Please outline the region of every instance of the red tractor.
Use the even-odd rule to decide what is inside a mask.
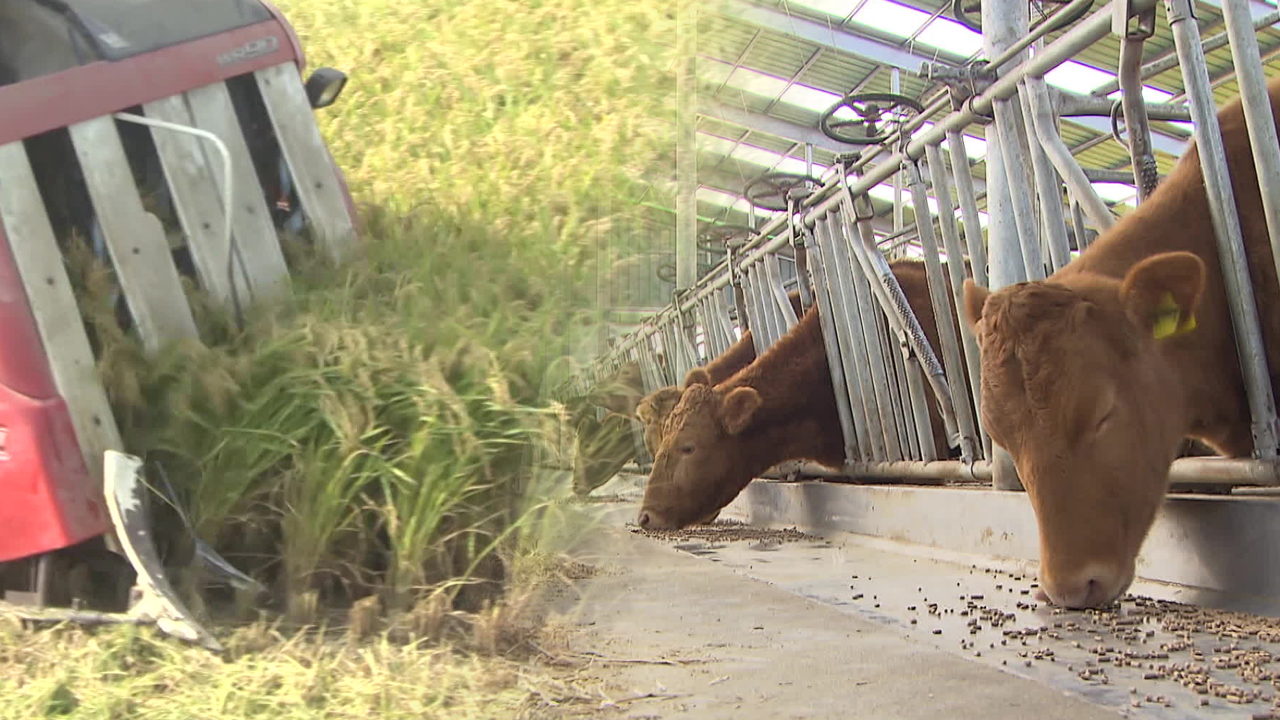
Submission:
[[[80,315],[64,261],[70,237],[84,243],[113,270],[118,294],[117,319],[151,351],[170,340],[197,335],[179,277],[187,275],[214,297],[236,308],[288,292],[288,272],[279,242],[280,231],[306,231],[319,250],[338,258],[355,242],[355,210],[342,175],[325,146],[311,112],[334,102],[347,80],[340,71],[320,67],[303,83],[304,56],[297,35],[267,0],[5,0],[0,5],[0,351],[0,602],[46,616],[83,602],[109,613],[65,612],[82,619],[152,621],[169,632],[217,649],[218,643],[190,617],[169,586],[150,535],[137,458],[127,455],[95,369],[96,340]],[[240,585],[254,585],[197,539],[197,555]]]

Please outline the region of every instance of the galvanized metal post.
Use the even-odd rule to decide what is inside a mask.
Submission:
[[[678,70],[676,80],[676,164],[677,186],[676,209],[676,289],[684,289],[693,285],[697,279],[696,134],[697,79],[696,74],[697,0],[680,0],[677,9],[676,37]]]
[[[1047,85],[1042,77],[1029,77],[1022,82],[1029,94],[1028,98],[1035,132],[1048,157],[1065,182],[1074,201],[1080,204],[1088,218],[1102,233],[1115,223],[1115,216],[1096,193],[1084,172],[1058,132]]]
[[[1051,272],[1055,272],[1070,261],[1066,222],[1062,208],[1062,184],[1041,143],[1030,142],[1030,152],[1035,188],[1040,201],[1039,205],[1044,244],[1049,252]],[[1034,120],[1029,93],[1024,84],[1019,93],[1021,111],[1025,126],[1034,132]]]
[[[988,282],[987,258],[972,177],[967,158],[967,151],[961,131],[954,130],[947,133],[947,141],[952,159],[952,169],[962,216],[966,241],[974,280],[978,285],[986,287]]]
[[[851,405],[854,394],[858,392],[856,378],[849,376],[843,357],[848,343],[842,343],[835,326],[834,302],[826,275],[826,260],[821,241],[813,243],[814,254],[808,267],[826,354],[844,442],[846,462],[855,462],[871,456],[867,433],[861,419],[855,416],[855,410]],[[821,233],[822,223],[814,231]]]
[[[861,329],[866,355],[866,360],[872,380],[871,388],[874,396],[888,459],[894,461],[902,459],[902,449],[897,429],[897,420],[888,389],[888,378],[879,336],[876,331],[875,316],[877,309],[872,300],[872,292],[865,276],[855,271],[848,254],[848,245],[843,241],[834,217],[828,215],[828,222],[833,234],[833,246],[835,261],[835,271],[842,286],[853,290],[853,303]],[[850,295],[846,289],[846,299]],[[855,324],[854,333],[858,329]]]
[[[937,203],[941,232],[948,259],[947,267],[951,294],[957,313],[964,311],[963,283],[966,276],[963,261],[963,256],[955,223],[955,208],[952,202],[950,189],[940,147],[936,145],[928,145],[925,150]],[[962,341],[967,370],[967,383],[949,381],[954,403],[965,402],[967,412],[969,407],[977,409],[980,384],[980,352],[974,335],[962,321],[959,331]],[[976,416],[973,422],[984,448],[989,441]],[[946,314],[946,323],[951,327],[953,320],[949,310]],[[955,146],[950,146],[953,164],[957,158]]]
[[[883,426],[880,416],[860,317],[863,310],[856,303],[854,289],[840,273],[840,259],[835,250],[839,239],[832,231],[830,212],[815,225],[815,237],[822,249],[826,278],[832,301],[832,320],[836,335],[841,344],[841,357],[847,385],[850,390],[850,406],[855,413],[855,423],[860,423],[866,434],[865,438],[859,436],[860,444],[875,463],[885,461],[888,454]]]
[[[913,311],[907,303],[888,262],[876,249],[876,241],[869,210],[866,215],[858,215],[856,203],[850,199],[845,204],[839,216],[848,239],[848,245],[856,262],[854,272],[866,277],[886,319],[892,328],[897,339],[897,347],[909,369],[906,376],[914,433],[918,439],[921,457],[927,460],[938,459],[927,408],[922,367],[933,368],[928,374],[941,373],[941,368],[926,341]],[[850,227],[846,213],[855,213],[856,227]],[[955,426],[944,408],[944,419],[948,429]],[[892,301],[890,290],[899,301]]]
[[[928,213],[927,196],[923,175],[918,163],[909,163],[905,169],[917,214],[923,221],[918,224],[930,294],[945,361],[945,368],[949,392],[943,397],[939,397],[940,404],[950,403],[957,422],[960,437],[959,442],[963,460],[969,462],[975,459],[974,450],[977,439],[973,417],[965,390],[967,381],[962,368],[961,352],[951,311],[947,284],[941,265],[938,245]],[[941,155],[935,146],[929,146],[938,157],[939,165],[937,172],[941,174]],[[962,262],[962,257],[948,259],[953,263]]]
[[[896,173],[893,177],[893,204],[892,225],[894,234],[902,231],[904,224],[904,188],[901,173]],[[890,85],[890,93],[900,94],[900,71],[898,67],[891,68]]]
[[[1076,239],[1077,250],[1082,253],[1087,247],[1089,243],[1087,232],[1084,221],[1084,216],[1079,202],[1072,197],[1070,206],[1073,228]]]
[[[1276,409],[1265,351],[1262,341],[1255,298],[1244,249],[1243,238],[1225,158],[1225,150],[1191,0],[1164,0],[1167,14],[1173,34],[1195,127],[1195,139],[1199,152],[1211,216],[1217,242],[1242,372],[1251,410],[1255,457],[1269,459],[1276,455]]]
[[[1248,0],[1224,0],[1222,7],[1253,156],[1274,261],[1280,274],[1280,175],[1280,142],[1277,138],[1274,115],[1267,88],[1267,80],[1261,62],[1261,54],[1251,19]]]

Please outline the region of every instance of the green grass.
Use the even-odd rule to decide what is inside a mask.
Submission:
[[[68,257],[82,309],[99,344],[99,369],[129,450],[164,468],[201,537],[270,588],[250,605],[269,616],[318,601],[319,611],[294,613],[292,620],[322,623],[373,597],[384,613],[376,629],[465,610],[482,619],[501,612],[515,561],[537,556],[543,527],[561,527],[548,502],[564,478],[541,474],[532,459],[551,451],[565,417],[543,392],[594,328],[596,249],[614,221],[634,208],[634,173],[668,162],[669,139],[649,119],[669,112],[672,21],[663,5],[612,0],[394,2],[390,0],[276,0],[301,34],[310,64],[342,67],[352,78],[337,105],[319,112],[320,125],[362,211],[362,246],[354,259],[341,267],[328,266],[296,240],[285,244],[294,267],[292,299],[253,311],[242,330],[192,286],[187,288],[205,341],[172,347],[150,362],[112,317],[110,271],[76,251]],[[527,694],[497,660],[454,660],[386,639],[344,644],[285,632],[271,636],[260,622],[246,627],[214,621],[215,632],[235,648],[245,633],[259,632],[253,651],[233,651],[229,665],[142,629],[0,631],[1,717],[504,717]],[[179,564],[188,550],[163,507],[154,509],[165,551]],[[197,592],[199,578],[184,577],[193,606],[223,618],[227,596]]]

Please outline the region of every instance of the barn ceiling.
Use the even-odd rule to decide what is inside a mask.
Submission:
[[[961,67],[982,57],[980,35],[954,19],[951,0],[719,0],[714,13],[704,12],[697,35],[697,139],[698,215],[706,221],[749,223],[752,211],[743,194],[746,183],[773,169],[822,176],[837,154],[858,151],[861,147],[832,140],[818,129],[820,115],[849,92],[891,92],[896,68],[898,92],[927,106],[946,87],[919,76],[922,63],[932,62]],[[1119,39],[1110,35],[1045,76],[1051,87],[1096,98],[1115,98]],[[1123,170],[1128,168],[1128,152],[1111,137],[1109,119],[1102,117],[1062,118],[1063,137],[1084,168]],[[1152,131],[1161,173],[1168,172],[1190,136],[1190,123],[1152,122]],[[1206,53],[1219,105],[1238,95],[1229,46]],[[1145,80],[1147,101],[1185,102],[1180,68],[1176,65]],[[976,125],[967,130],[966,149],[979,193],[980,209],[986,172],[984,130]],[[1157,33],[1145,43],[1144,62],[1148,63],[1174,54],[1174,46],[1162,3],[1157,5]],[[1270,25],[1257,32],[1268,76],[1280,75],[1280,26]],[[1220,0],[1200,0],[1195,6],[1202,39],[1224,32]],[[670,210],[675,204],[675,173],[652,183],[645,194],[646,205]],[[1125,212],[1137,191],[1125,183],[1094,183],[1101,197]],[[882,217],[877,225],[886,235],[892,232],[893,185],[884,184],[871,191]],[[1274,2],[1250,0],[1255,19],[1277,11]],[[1040,6],[1038,0],[1031,5],[1032,18],[1057,9],[1057,5]],[[904,223],[913,223],[909,194],[905,193]],[[756,228],[772,213],[755,210]],[[946,110],[928,118],[926,128],[947,115]],[[1106,7],[1105,0],[1095,0],[1090,14]],[[1048,35],[1046,43],[1062,35],[1066,29]],[[806,165],[806,148],[814,165]]]

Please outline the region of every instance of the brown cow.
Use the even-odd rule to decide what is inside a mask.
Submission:
[[[843,466],[844,446],[817,310],[811,309],[796,326],[753,363],[715,386],[696,382],[688,386],[664,425],[661,442],[647,486],[637,524],[646,529],[681,528],[728,505],[755,476],[786,460],[811,460],[835,469]],[[938,347],[937,328],[927,297],[923,262],[899,261],[890,264],[932,345]],[[937,447],[947,448],[944,425],[935,405],[929,407]]]
[[[994,292],[965,283],[966,318],[979,338],[982,355],[982,413],[992,438],[1010,451],[1039,523],[1042,598],[1067,607],[1096,607],[1111,603],[1131,585],[1137,556],[1168,488],[1168,471],[1184,435],[1199,439],[1226,456],[1245,457],[1253,450],[1250,418],[1197,150],[1192,144],[1167,178],[1149,198],[1099,237],[1079,258],[1043,281],[1016,284]],[[1273,381],[1280,381],[1280,295],[1241,104],[1236,100],[1218,113]],[[1268,86],[1274,113],[1280,118],[1280,81]]]
[[[757,359],[751,331],[745,330],[739,340],[722,354],[703,366],[691,369],[684,380],[684,387],[694,384],[719,384]],[[681,397],[682,390],[675,386],[668,386],[651,393],[642,400],[637,408],[637,415],[644,427],[644,441],[650,455],[656,455],[664,422]],[[788,298],[798,318],[803,314],[798,290],[789,293]]]

